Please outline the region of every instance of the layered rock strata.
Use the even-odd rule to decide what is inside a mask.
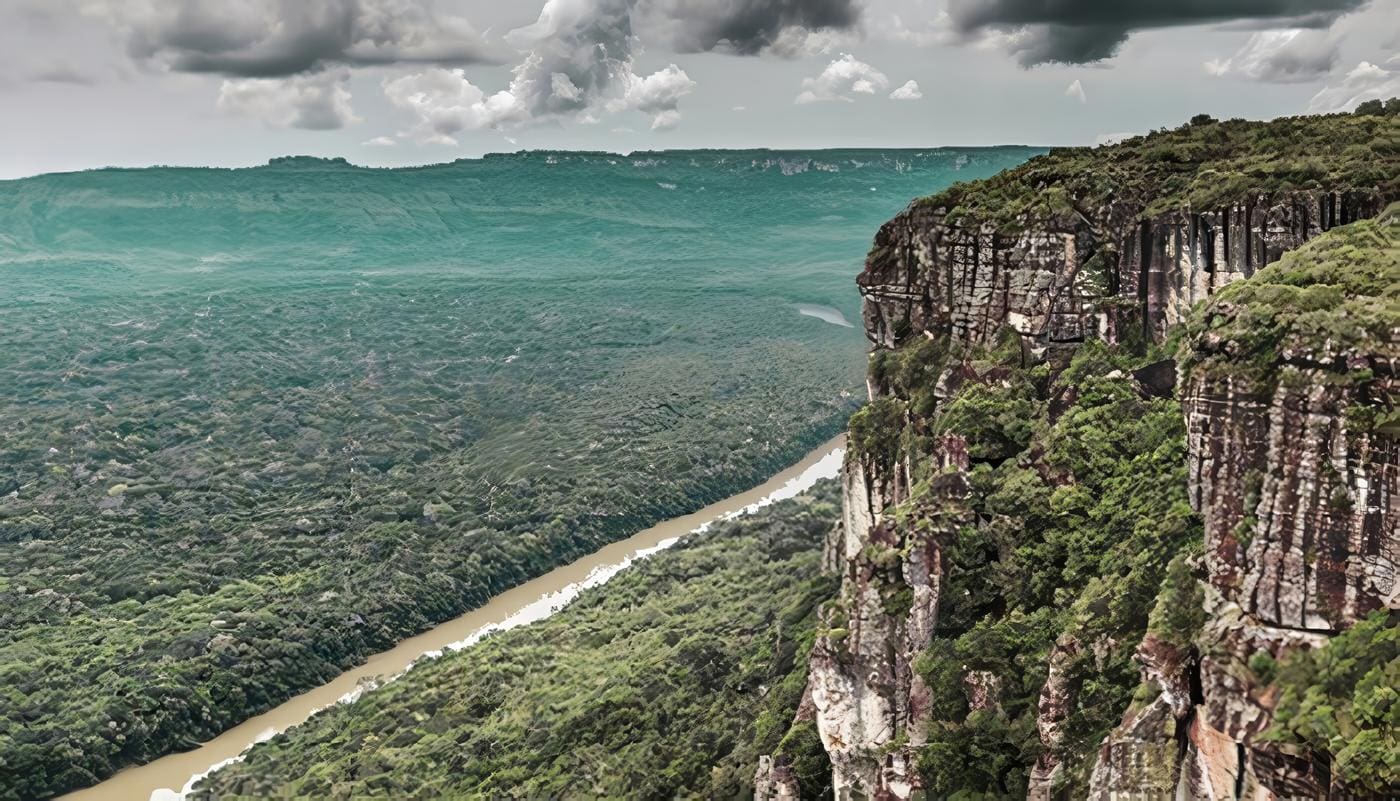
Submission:
[[[1200,687],[1191,704],[1170,703],[1170,720],[1150,709],[1129,716],[1103,749],[1095,775],[1100,799],[1160,788],[1142,756],[1174,736],[1182,746],[1169,765],[1186,797],[1215,799],[1362,798],[1333,774],[1324,756],[1259,738],[1272,719],[1278,692],[1250,666],[1264,655],[1273,664],[1303,650],[1318,648],[1374,610],[1398,608],[1400,554],[1400,441],[1393,426],[1376,425],[1377,414],[1393,412],[1400,397],[1400,327],[1367,327],[1361,307],[1377,308],[1381,300],[1348,297],[1322,311],[1344,324],[1325,338],[1312,330],[1321,320],[1294,323],[1281,338],[1275,357],[1258,363],[1246,342],[1257,329],[1278,324],[1272,310],[1225,300],[1204,309],[1205,324],[1189,333],[1186,373],[1180,388],[1187,422],[1191,502],[1204,519],[1207,622],[1196,643],[1199,657],[1162,666],[1143,658],[1144,680],[1160,689],[1162,698],[1180,698],[1180,686]],[[1365,224],[1378,243],[1365,269],[1393,288],[1400,275],[1400,210],[1393,205],[1377,222]],[[1280,268],[1313,269],[1330,254],[1309,250]],[[1297,277],[1285,276],[1286,286],[1302,283]]]
[[[1199,798],[1294,797],[1320,788],[1294,755],[1249,744],[1267,720],[1268,697],[1240,682],[1240,661],[1259,649],[1278,655],[1313,643],[1371,609],[1395,603],[1396,447],[1394,440],[1360,440],[1344,424],[1347,399],[1313,374],[1362,355],[1291,354],[1298,376],[1269,397],[1239,393],[1214,380],[1184,387],[1190,431],[1194,503],[1207,522],[1207,566],[1213,587],[1209,635],[1220,647],[1203,657],[1145,642],[1139,652],[1145,674],[1162,690],[1105,742],[1092,782],[1097,798],[1141,798],[1181,792]],[[946,207],[917,202],[881,228],[859,282],[867,334],[876,348],[893,349],[917,335],[945,336],[955,343],[990,346],[1008,326],[1019,335],[1028,358],[1045,358],[1094,336],[1111,342],[1161,340],[1192,305],[1333,227],[1379,213],[1386,199],[1380,192],[1297,191],[1244,197],[1222,208],[1178,210],[1143,218],[1141,205],[1122,203],[1018,221],[1016,233],[956,215]],[[837,798],[909,798],[921,790],[914,760],[928,719],[925,692],[910,665],[931,641],[939,610],[940,535],[956,524],[967,461],[954,438],[941,444],[933,458],[945,464],[940,507],[926,510],[919,527],[891,519],[886,512],[908,498],[910,466],[853,454],[846,464],[843,538],[829,549],[844,578],[840,602],[827,609],[826,630],[814,648],[809,679],[819,732],[832,760]],[[1042,695],[1039,727],[1045,752],[1033,770],[1031,798],[1052,798],[1058,767],[1051,753],[1058,737],[1057,715],[1068,703],[1052,669]],[[1253,539],[1241,544],[1237,525],[1247,514],[1255,522]],[[906,589],[913,602],[891,608],[888,598]],[[1393,362],[1373,368],[1393,382]],[[1346,496],[1346,512],[1328,505]],[[871,384],[872,402],[887,391]],[[974,693],[984,683],[968,676]]]

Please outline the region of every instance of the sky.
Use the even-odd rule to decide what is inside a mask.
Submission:
[[[1400,96],[1400,0],[0,0],[0,178],[109,166],[187,165],[248,166],[288,154],[338,157],[373,167],[424,164],[521,149],[650,150],[690,148],[922,147],[1003,144],[1089,145],[1180,123],[1197,113],[1256,119],[1347,110],[1367,99]]]

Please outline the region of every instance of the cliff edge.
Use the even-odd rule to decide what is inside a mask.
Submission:
[[[815,725],[832,764],[837,798],[942,798],[958,793],[1034,798],[1316,798],[1384,794],[1396,769],[1363,765],[1395,740],[1359,712],[1348,725],[1377,739],[1361,757],[1305,725],[1321,701],[1303,703],[1334,639],[1363,623],[1382,641],[1393,633],[1400,523],[1395,368],[1400,330],[1396,245],[1400,175],[1396,116],[1334,115],[1256,123],[1205,119],[1113,146],[1055,151],[1001,175],[917,201],[880,229],[859,281],[871,351],[868,405],[852,419],[841,522],[828,545],[828,567],[842,576],[841,595],[822,610],[800,725]],[[782,756],[758,776],[786,798],[802,792],[789,779],[769,781]]]

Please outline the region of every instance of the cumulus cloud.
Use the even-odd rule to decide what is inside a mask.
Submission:
[[[892,91],[889,95],[890,100],[919,100],[924,97],[919,86],[916,81],[911,79],[901,86]]]
[[[608,107],[611,111],[632,109],[653,115],[652,130],[668,130],[675,127],[680,121],[678,106],[680,99],[691,92],[696,84],[685,72],[672,63],[667,67],[643,78],[628,71],[624,72],[620,82],[625,87],[622,96],[611,102]]]
[[[436,68],[384,82],[385,94],[393,105],[413,112],[418,121],[406,134],[425,143],[456,144],[455,134],[464,130],[516,127],[547,120],[567,118],[586,123],[597,122],[601,113],[634,110],[653,115],[652,129],[665,131],[680,123],[679,100],[696,86],[686,73],[674,64],[645,77],[634,72],[631,0],[548,0],[535,23],[509,32],[506,39],[529,52],[515,68],[508,87],[489,95],[470,81],[463,70]]]
[[[1339,53],[1339,41],[1326,31],[1316,29],[1293,28],[1255,32],[1238,51],[1227,59],[1207,61],[1205,65],[1206,71],[1215,76],[1238,76],[1252,80],[1277,83],[1294,83],[1315,80],[1328,74],[1336,63]]]
[[[506,128],[550,120],[599,121],[601,113],[634,110],[649,114],[655,131],[674,127],[680,119],[679,99],[695,85],[675,64],[652,75],[637,75],[634,55],[642,38],[681,52],[721,51],[734,54],[792,56],[828,52],[859,35],[863,0],[544,0],[536,21],[500,37],[479,33],[467,20],[450,12],[447,0],[67,0],[113,27],[134,60],[173,72],[221,74],[227,79],[219,106],[295,127],[337,127],[352,119],[342,78],[312,78],[342,69],[382,65],[420,65],[418,72],[393,76],[382,84],[390,103],[415,115],[411,128],[402,134],[424,141],[451,142],[458,131],[483,128]],[[473,83],[461,68],[470,64],[513,62],[509,84],[492,92]],[[860,84],[849,91],[875,91],[875,84]]]
[[[1087,102],[1087,96],[1080,80],[1076,79],[1067,86],[1064,95],[1075,98],[1082,104]]]
[[[1025,67],[1046,63],[1091,63],[1111,57],[1134,30],[1217,23],[1241,23],[1282,28],[1323,28],[1340,16],[1363,6],[1368,0],[1146,0],[949,0],[949,20],[956,33],[971,38],[992,34],[1002,36],[1002,45]]]
[[[680,123],[680,112],[676,110],[664,110],[655,115],[651,126],[652,130],[664,131],[675,128]]]
[[[255,117],[274,127],[326,130],[338,129],[358,121],[350,105],[351,95],[347,88],[348,70],[340,69],[304,76],[285,78],[264,78],[232,79],[223,81],[216,106],[222,111]]]
[[[1339,81],[1328,85],[1311,98],[1308,108],[1309,113],[1331,113],[1351,110],[1364,101],[1400,96],[1400,57],[1393,57],[1382,66],[1362,61]]]
[[[858,60],[852,54],[842,54],[839,58],[832,60],[818,76],[804,79],[802,84],[803,90],[794,101],[799,104],[832,101],[854,101],[853,94],[874,94],[887,88],[889,84],[889,78],[873,66]]]
[[[524,122],[529,116],[516,97],[505,89],[489,96],[465,77],[463,69],[432,68],[421,72],[386,81],[383,85],[385,95],[392,104],[413,113],[417,123],[404,134],[424,143],[457,145],[454,135],[462,131],[494,127],[503,127]]]
[[[514,70],[509,92],[531,118],[582,112],[607,92],[615,79],[630,70],[633,44],[631,21],[632,0],[547,0],[536,22],[510,32],[505,38],[514,45],[531,52]]]
[[[696,2],[692,0],[641,0],[637,11],[638,27],[646,33],[649,40],[667,41],[679,52],[706,52],[715,50],[745,55],[765,53],[788,57],[828,52],[848,41],[857,31],[861,16],[861,6],[858,0],[725,0],[721,2]]]
[[[498,63],[505,57],[501,49],[490,44],[462,18],[440,13],[431,0],[211,0],[91,0],[87,11],[102,17],[124,35],[129,53],[135,58],[181,72],[210,73],[252,78],[283,77],[336,65],[351,66],[402,63]]]

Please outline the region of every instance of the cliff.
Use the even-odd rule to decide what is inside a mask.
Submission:
[[[1007,173],[918,201],[880,229],[859,281],[871,351],[869,404],[852,419],[842,521],[829,546],[831,566],[843,576],[840,597],[824,608],[809,675],[813,719],[832,763],[837,798],[945,797],[960,792],[994,796],[1272,798],[1375,793],[1374,778],[1349,785],[1327,745],[1269,727],[1297,653],[1324,653],[1330,637],[1396,605],[1397,459],[1394,370],[1400,314],[1395,307],[1394,212],[1368,224],[1397,196],[1396,117],[1332,116],[1253,123],[1206,120],[1106,148],[1053,152]]]
[[[1178,777],[1193,798],[1332,798],[1400,790],[1393,718],[1386,724],[1387,736],[1370,744],[1357,737],[1369,728],[1347,718],[1344,704],[1330,699],[1324,714],[1336,731],[1312,743],[1294,726],[1272,726],[1289,682],[1276,680],[1276,665],[1331,650],[1331,638],[1373,615],[1382,622],[1397,605],[1396,565],[1400,563],[1400,443],[1396,401],[1400,396],[1400,207],[1397,203],[1380,216],[1319,237],[1243,283],[1227,288],[1191,317],[1181,351],[1181,391],[1187,424],[1191,501],[1204,520],[1205,622],[1189,643],[1194,655],[1163,660],[1181,652],[1150,635],[1141,648],[1150,683],[1166,698],[1181,695],[1173,687],[1200,687],[1192,703],[1169,703],[1173,721],[1150,708],[1129,716],[1103,749],[1093,788],[1100,798],[1156,788],[1142,770],[1144,744],[1166,740],[1166,726],[1185,733],[1182,753],[1162,753],[1158,767]],[[1331,692],[1325,684],[1310,679],[1301,691]],[[1362,653],[1384,665],[1395,656]]]

